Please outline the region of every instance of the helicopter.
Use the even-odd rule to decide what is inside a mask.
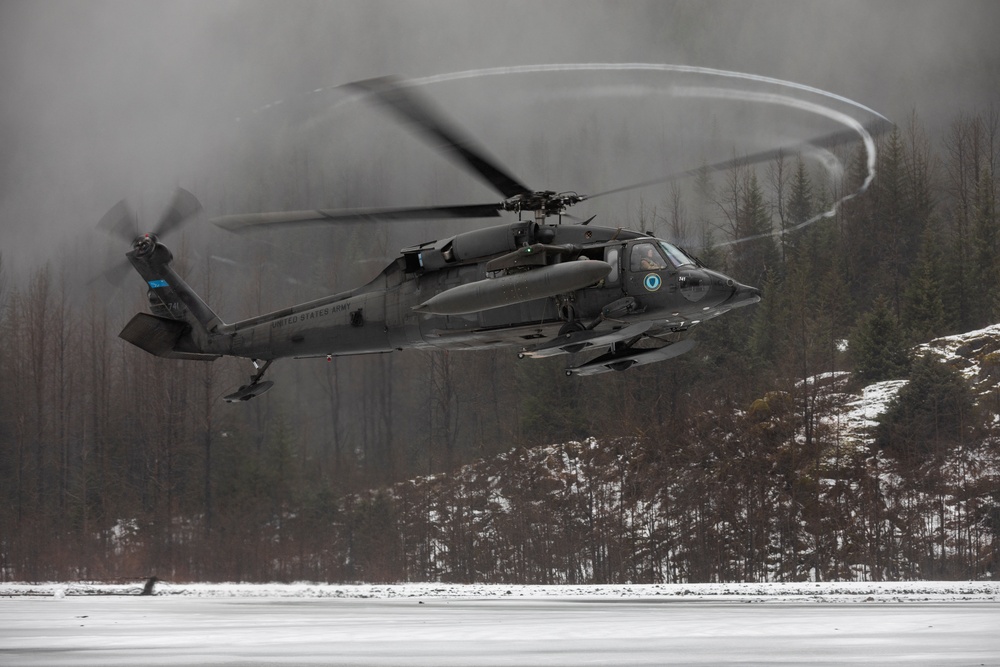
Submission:
[[[153,231],[134,237],[136,218],[123,199],[102,218],[97,228],[130,241],[126,259],[146,283],[149,311],[136,314],[120,332],[119,337],[151,354],[170,359],[210,361],[226,355],[251,360],[254,371],[248,382],[223,398],[228,402],[248,401],[274,386],[262,377],[275,360],[285,358],[327,358],[415,349],[440,350],[515,348],[522,359],[570,355],[566,376],[589,376],[663,361],[692,350],[696,341],[685,334],[697,324],[760,301],[761,291],[709,268],[683,248],[642,231],[594,226],[565,212],[567,208],[598,196],[665,182],[698,172],[694,170],[593,195],[530,189],[503,167],[403,79],[386,77],[352,83],[345,86],[385,107],[463,168],[482,179],[503,197],[499,202],[468,205],[315,210],[226,215],[209,221],[233,233],[272,227],[322,225],[372,220],[471,219],[516,214],[518,219],[405,248],[373,280],[356,288],[233,323],[225,323],[171,266],[172,252],[158,239],[202,212],[196,196],[180,188]],[[828,135],[809,144],[829,147],[858,136],[852,131]],[[765,161],[779,154],[777,149],[740,158],[740,164]],[[731,159],[699,169],[720,170],[738,163]]]

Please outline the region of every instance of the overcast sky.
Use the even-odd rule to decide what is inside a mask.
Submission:
[[[0,250],[8,264],[32,260],[55,230],[93,225],[114,202],[155,181],[166,190],[185,183],[193,164],[204,170],[218,160],[220,126],[266,103],[353,80],[389,74],[417,77],[482,67],[579,62],[644,62],[694,65],[747,72],[800,82],[850,97],[900,122],[915,108],[930,124],[943,126],[957,114],[997,101],[1000,84],[1000,3],[989,1],[793,1],[612,2],[543,0],[296,2],[93,0],[66,3],[49,0],[0,0]],[[480,100],[500,109],[508,99]]]

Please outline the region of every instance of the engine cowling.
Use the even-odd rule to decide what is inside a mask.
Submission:
[[[550,243],[555,237],[555,232],[551,228],[532,222],[521,221],[505,226],[493,227],[466,232],[444,239],[405,249],[402,251],[407,260],[407,270],[434,270],[453,265],[472,262],[510,252],[522,247],[536,243]]]

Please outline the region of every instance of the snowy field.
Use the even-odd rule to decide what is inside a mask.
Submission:
[[[1000,665],[1000,582],[914,582],[910,583],[842,583],[602,586],[465,586],[446,584],[371,586],[208,584],[159,584],[154,597],[139,597],[140,585],[0,584],[0,665],[267,665],[290,664],[375,665],[636,665],[799,664]]]

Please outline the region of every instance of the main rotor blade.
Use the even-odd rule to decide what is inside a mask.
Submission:
[[[177,188],[169,206],[164,212],[153,231],[158,236],[164,235],[178,228],[186,221],[198,213],[202,208],[201,204],[193,194],[182,188]]]
[[[403,118],[411,122],[430,138],[441,142],[438,148],[477,173],[506,198],[530,194],[531,190],[499,165],[496,160],[491,159],[454,125],[446,120],[444,114],[434,109],[429,101],[421,97],[404,81],[389,76],[346,84],[350,88],[356,88],[371,94]]]
[[[376,220],[387,221],[398,221],[431,219],[500,217],[500,204],[483,204],[481,205],[465,205],[409,208],[371,208],[312,210],[230,215],[214,218],[209,221],[227,231],[239,232],[259,228],[282,225],[314,225],[334,223],[370,221]]]
[[[723,171],[737,166],[757,164],[775,159],[781,155],[791,154],[809,146],[829,149],[861,138],[856,130],[846,129],[792,146],[767,150],[679,172],[663,177],[586,196],[588,199],[650,186],[664,184],[701,173]],[[877,136],[892,128],[892,124],[881,118],[865,126],[870,135]]]
[[[97,224],[98,230],[114,238],[122,240],[127,244],[131,244],[138,234],[137,218],[134,211],[128,206],[127,201],[123,199],[110,209]]]

